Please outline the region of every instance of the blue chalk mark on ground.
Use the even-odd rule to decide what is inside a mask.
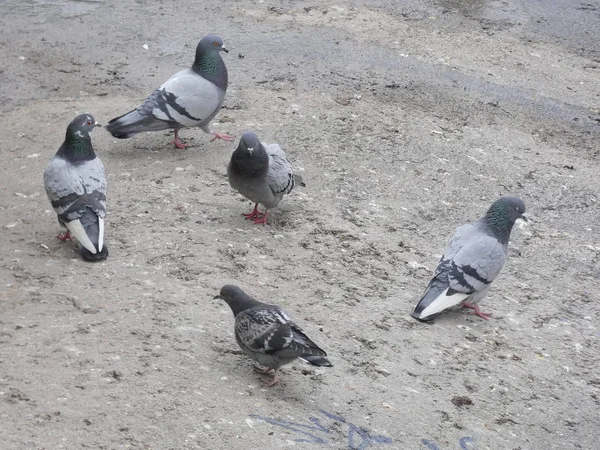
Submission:
[[[295,439],[295,442],[304,443],[326,444],[330,442],[324,437],[316,434],[319,433],[326,435],[331,435],[331,429],[323,425],[320,418],[311,416],[307,419],[312,425],[270,418],[253,414],[249,417],[274,425],[275,425],[302,435],[301,439]],[[388,445],[393,443],[393,439],[389,437],[381,435],[373,435],[367,430],[349,422],[341,416],[333,414],[323,410],[319,410],[328,420],[343,424],[348,425],[348,431],[347,436],[349,450],[365,450],[374,445]]]

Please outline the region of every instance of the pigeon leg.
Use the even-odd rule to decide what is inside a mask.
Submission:
[[[273,373],[271,381],[261,380],[265,387],[271,387],[279,383],[279,380],[277,370],[274,370]]]
[[[489,317],[493,314],[491,313],[486,313],[482,312],[477,304],[474,305],[470,303],[466,302],[464,302],[461,306],[464,308],[468,308],[474,310],[473,314],[485,320],[489,320]]]
[[[264,215],[261,217],[256,218],[253,222],[253,224],[261,224],[266,225],[267,223],[267,219],[268,211],[265,211]]]
[[[217,139],[221,139],[227,142],[229,142],[233,141],[234,137],[224,133],[215,132],[211,132],[212,135],[214,136],[212,140],[211,138],[211,142],[213,142],[217,140]]]
[[[254,368],[253,368],[255,372],[261,374],[265,374],[269,375],[274,376],[275,373],[274,369],[268,368],[270,367],[254,366]]]
[[[242,214],[247,220],[260,218],[262,215],[263,214],[258,211],[258,203],[256,203],[254,208],[252,212],[247,214]]]
[[[70,231],[66,230],[68,231],[61,233],[56,236],[58,240],[64,241],[68,240],[72,240],[72,235],[71,237]]]
[[[175,128],[174,133],[174,140],[169,143],[176,145],[174,146],[179,149],[184,149],[191,145],[189,144],[184,143],[180,140],[179,139],[178,134],[179,130]]]

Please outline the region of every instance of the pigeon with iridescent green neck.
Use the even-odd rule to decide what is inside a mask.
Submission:
[[[69,125],[66,132],[65,140],[44,171],[44,182],[46,193],[58,217],[59,224],[68,230],[56,237],[63,241],[75,237],[78,241],[80,253],[85,260],[94,261],[105,259],[108,255],[108,250],[104,242],[104,220],[106,212],[106,182],[103,164],[94,152],[89,133],[96,127],[100,126],[90,114],[83,114],[76,117]]]
[[[228,72],[219,52],[228,52],[219,36],[209,35],[201,40],[197,46],[195,59],[191,68],[180,71],[174,75],[150,95],[139,107],[109,122],[106,128],[113,136],[122,139],[131,137],[139,132],[174,129],[173,145],[182,150],[189,145],[181,142],[178,135],[180,129],[187,127],[199,127],[215,137],[211,140],[221,139],[228,141],[234,140],[232,136],[212,131],[209,125],[222,106],[228,83]]]
[[[439,263],[433,278],[411,315],[418,320],[427,321],[434,319],[443,310],[460,304],[464,307],[473,309],[475,315],[487,320],[491,314],[481,312],[478,304],[487,294],[491,284],[499,274],[507,258],[508,244],[513,226],[518,219],[527,220],[525,216],[525,204],[521,199],[514,197],[503,197],[493,203],[483,218],[475,222],[461,226],[456,231]]]

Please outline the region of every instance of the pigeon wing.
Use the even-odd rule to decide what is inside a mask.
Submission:
[[[293,167],[287,158],[284,152],[278,144],[263,144],[269,157],[269,169],[267,175],[267,181],[271,190],[275,196],[282,196],[285,194],[289,194],[294,188],[296,183],[293,171]]]
[[[301,357],[312,356],[327,356],[326,352],[317,346],[304,332],[300,327],[290,320],[288,323],[292,332],[292,340],[286,349],[284,349],[278,353],[281,356],[297,356]]]
[[[186,127],[201,126],[208,123],[217,114],[224,100],[224,91],[192,70],[186,69],[175,74],[147,99],[154,97],[146,109],[152,106],[152,113],[156,119],[165,121],[176,122]]]
[[[273,353],[279,351],[288,347],[292,341],[293,335],[290,325],[288,323],[289,319],[285,313],[278,308],[273,307],[271,308],[256,308],[247,310],[240,313],[236,316],[235,330],[238,337],[245,346],[252,351],[263,353]]]
[[[452,260],[450,265],[448,277],[450,288],[455,291],[470,294],[486,289],[494,280],[500,272],[506,260],[506,247],[495,238],[485,233],[481,233],[471,238],[467,244],[461,247]]]

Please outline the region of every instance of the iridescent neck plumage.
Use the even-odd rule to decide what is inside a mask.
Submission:
[[[483,219],[484,222],[488,228],[499,241],[503,243],[508,243],[514,222],[510,216],[507,205],[499,204],[494,204],[487,212]]]
[[[228,75],[227,70],[219,52],[215,51],[202,51],[200,50],[196,52],[196,57],[191,69],[193,70],[204,78],[210,81],[223,90],[227,90],[228,80]]]
[[[84,132],[80,130],[74,130],[69,127],[66,134],[65,140],[58,152],[58,154],[70,162],[75,163],[93,160],[96,156],[93,149],[90,136],[88,132]]]

